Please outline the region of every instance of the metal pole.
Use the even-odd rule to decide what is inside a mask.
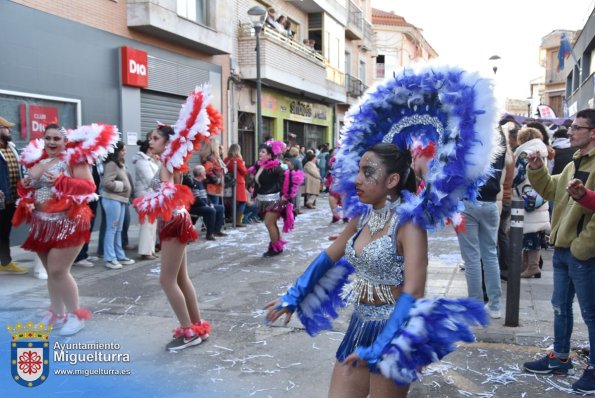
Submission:
[[[233,174],[235,183],[233,188],[232,195],[232,224],[236,229],[237,211],[236,207],[237,205],[237,161],[238,160],[234,161]]]
[[[262,118],[261,99],[262,91],[261,82],[260,59],[260,43],[259,39],[260,33],[262,28],[259,26],[255,26],[256,44],[256,73],[257,95],[257,152],[258,154],[258,147],[262,144],[263,140],[262,129]]]
[[[523,240],[524,208],[524,202],[521,200],[513,200],[511,206],[511,215],[509,240],[510,244],[508,252],[509,259],[508,260],[508,276],[506,298],[506,307],[505,326],[516,327],[519,325],[520,282],[521,264],[522,260]]]

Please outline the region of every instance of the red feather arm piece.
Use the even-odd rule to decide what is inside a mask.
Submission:
[[[153,191],[142,197],[134,199],[133,206],[137,211],[139,215],[139,222],[144,223],[146,216],[152,224],[159,216],[165,221],[170,220],[172,216],[172,211],[177,208],[182,207],[188,208],[194,202],[195,198],[191,191],[187,186],[179,184],[175,184],[168,182],[161,182],[159,191]]]
[[[17,184],[17,190],[19,198],[16,202],[16,210],[13,216],[12,221],[13,225],[17,226],[24,222],[26,223],[30,223],[34,201],[34,189],[30,188],[26,188],[22,186],[22,179]]]
[[[69,218],[82,214],[85,219],[90,221],[93,215],[87,203],[98,200],[98,196],[95,192],[97,187],[94,182],[89,180],[71,177],[62,174],[54,183],[52,190],[56,199],[51,201],[46,204],[45,211],[52,212],[68,211]]]

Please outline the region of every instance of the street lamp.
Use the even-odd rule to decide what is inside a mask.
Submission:
[[[267,13],[265,9],[259,6],[254,6],[248,10],[247,14],[248,14],[252,23],[255,33],[256,41],[256,45],[255,49],[256,53],[256,74],[257,96],[257,148],[261,144],[263,139],[262,130],[262,119],[261,98],[262,92],[260,70],[260,49],[259,36],[263,26]]]
[[[492,69],[494,73],[495,74],[496,74],[498,69],[499,61],[501,58],[501,57],[497,55],[494,55],[490,57],[489,60],[492,65]]]
[[[527,97],[527,117],[530,118],[531,116],[531,105],[533,98],[531,97]]]

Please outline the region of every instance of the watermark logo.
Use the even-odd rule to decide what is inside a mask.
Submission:
[[[30,321],[24,325],[19,322],[14,326],[9,325],[8,330],[12,334],[11,349],[11,371],[13,379],[19,384],[26,387],[36,387],[43,383],[47,378],[49,374],[49,335],[52,329],[52,325],[45,326],[42,322],[36,325]]]

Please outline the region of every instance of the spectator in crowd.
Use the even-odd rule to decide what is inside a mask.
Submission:
[[[287,35],[291,40],[295,39],[295,33],[292,29],[291,22],[286,18],[284,23],[283,26],[285,30]]]
[[[306,158],[307,160],[304,166],[304,172],[306,184],[306,190],[305,188],[306,198],[306,202],[305,207],[311,209],[315,209],[316,201],[320,193],[321,178],[319,169],[316,164],[316,157],[313,153],[309,153]]]
[[[15,203],[18,198],[17,191],[17,182],[22,179],[22,171],[19,164],[20,158],[12,139],[10,128],[15,125],[2,117],[0,117],[0,274],[26,274],[28,270],[20,266],[12,260],[10,248],[10,234],[12,227],[12,219],[16,208]]]
[[[286,17],[283,15],[281,15],[277,18],[276,23],[277,21],[277,31],[282,34],[287,35],[287,32],[285,28],[285,25],[287,21]]]
[[[555,155],[555,149],[551,146],[550,142],[550,138],[548,130],[542,123],[534,121],[534,122],[525,123],[525,127],[536,128],[541,134],[543,143],[545,144],[548,151],[547,157],[548,165],[548,169],[551,173],[553,167],[553,163]]]
[[[576,151],[576,148],[571,146],[570,142],[566,128],[561,127],[556,130],[553,136],[552,146],[555,151],[553,166],[551,173],[552,175],[556,175],[561,173],[568,163],[572,162],[573,155]]]
[[[151,189],[151,181],[157,172],[159,164],[151,153],[149,146],[149,141],[147,139],[137,141],[139,149],[133,160],[135,172],[134,197],[141,197],[147,195]],[[140,224],[139,235],[138,253],[141,259],[146,260],[152,260],[157,258],[155,251],[155,247],[157,231],[157,225],[156,220],[152,223],[147,220]]]
[[[276,30],[279,30],[279,25],[276,19],[276,12],[274,8],[269,8],[267,13],[267,17],[265,21],[265,24],[269,27]]]
[[[204,166],[200,165],[196,165],[193,170],[193,178],[185,179],[185,184],[190,187],[195,198],[195,202],[190,206],[190,213],[195,224],[198,217],[202,217],[207,230],[206,240],[212,241],[216,240],[215,236],[223,237],[227,235],[221,231],[224,223],[224,205],[211,203],[204,183],[206,179],[206,170]]]
[[[499,215],[496,202],[497,196],[501,189],[501,174],[505,164],[505,142],[501,136],[500,143],[502,149],[501,153],[492,163],[493,174],[480,189],[477,198],[477,202],[463,201],[465,207],[463,213],[465,230],[457,233],[461,254],[464,262],[468,293],[469,297],[480,301],[484,301],[482,282],[485,282],[488,299],[487,309],[491,318],[496,319],[501,318],[501,286],[497,253],[497,234],[499,223]],[[482,274],[482,262],[483,264],[483,277]]]
[[[227,172],[225,165],[219,154],[217,141],[211,140],[211,142],[204,144],[201,150],[201,154],[202,164],[205,168],[206,172],[206,178],[205,183],[210,202],[215,205],[223,205],[224,174]]]
[[[293,167],[293,169],[299,170],[303,170],[303,166],[300,157],[299,147],[295,146],[289,149],[289,158],[292,163]]]
[[[242,222],[242,219],[247,200],[245,182],[245,177],[247,173],[247,169],[241,154],[241,147],[237,144],[233,144],[229,147],[228,156],[224,161],[226,167],[229,173],[233,173],[235,167],[237,174],[235,179],[236,187],[236,214],[235,227],[246,227]]]
[[[320,180],[322,184],[324,182],[323,181],[326,176],[328,160],[329,151],[327,146],[325,144],[320,147],[320,152],[317,157],[317,163],[319,170],[321,178]]]
[[[546,233],[550,229],[548,205],[534,190],[526,174],[527,155],[538,151],[543,156],[543,160],[547,161],[548,150],[542,139],[542,133],[535,128],[525,127],[518,132],[518,146],[514,153],[515,161],[515,177],[513,181],[513,199],[525,201],[525,211],[523,227],[523,257],[521,278],[541,277],[540,263],[541,249],[546,247]]]
[[[126,250],[135,250],[136,248],[135,246],[131,245],[129,241],[128,232],[130,224],[130,205],[132,205],[134,198],[135,187],[134,186],[134,179],[131,174],[128,168],[126,172],[131,186],[131,194],[129,198],[129,204],[124,208],[125,212],[124,221],[122,231],[122,247]]]
[[[306,155],[306,150],[305,146],[300,146],[299,151],[299,158],[302,162]],[[301,165],[303,166],[303,164]],[[303,167],[301,168],[303,169]]]
[[[592,241],[595,231],[595,218],[591,212],[576,204],[566,190],[571,180],[579,178],[588,189],[595,188],[595,109],[585,109],[578,112],[568,134],[571,146],[577,148],[573,161],[566,166],[560,175],[549,176],[541,153],[533,152],[527,156],[528,164],[527,173],[532,186],[546,200],[554,200],[554,206],[552,214],[552,231],[550,235],[550,242],[554,247],[553,262],[554,274],[552,300],[554,319],[554,343],[553,350],[543,358],[524,363],[525,370],[535,373],[567,373],[573,370],[572,360],[569,356],[571,339],[573,328],[573,301],[576,293],[583,318],[587,326],[590,348],[595,347],[595,246]],[[590,349],[588,365],[579,380],[572,385],[573,390],[583,393],[595,393],[595,349]]]
[[[245,224],[254,223],[260,222],[259,209],[254,199],[255,194],[254,191],[255,187],[254,176],[249,173],[245,176],[246,186],[246,193],[247,199],[246,206],[244,210],[244,214],[242,222]]]
[[[126,148],[122,141],[119,141],[114,152],[109,154],[104,165],[103,188],[101,199],[102,205],[105,209],[106,221],[106,231],[104,241],[104,258],[106,267],[112,269],[121,269],[123,265],[134,264],[134,260],[127,258],[122,245],[122,230],[124,222],[125,212],[125,207],[129,205],[129,201],[131,193],[131,186],[126,169],[125,160]]]
[[[87,241],[83,246],[73,265],[75,266],[88,267],[92,267],[96,264],[93,263],[98,260],[98,256],[89,256],[88,253],[89,244]],[[99,195],[100,193],[100,189],[101,179],[97,170],[97,165],[91,166],[91,171],[94,182],[96,189],[96,194]],[[88,203],[93,215],[90,222],[90,229],[92,232],[97,214],[98,207],[99,205],[99,201],[93,201]],[[104,234],[101,241],[102,245],[103,243]],[[105,228],[104,231],[105,234]]]

